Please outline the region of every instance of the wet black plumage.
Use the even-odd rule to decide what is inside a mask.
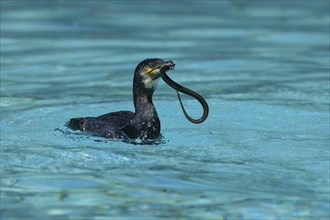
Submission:
[[[160,75],[159,69],[161,65],[168,65],[169,69],[174,67],[174,63],[171,61],[167,61],[157,58],[150,59],[146,59],[138,64],[135,70],[133,81],[133,98],[135,109],[135,113],[128,111],[119,111],[106,114],[96,117],[74,118],[69,121],[68,127],[74,130],[80,130],[92,133],[96,135],[106,137],[108,138],[123,139],[129,138],[134,139],[138,138],[143,139],[156,139],[160,134],[160,129],[161,127],[157,112],[152,101],[152,97],[157,85]]]

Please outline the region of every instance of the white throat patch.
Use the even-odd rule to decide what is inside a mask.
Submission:
[[[141,75],[143,79],[142,81],[146,88],[151,89],[149,88],[154,88],[154,90],[157,86],[158,82],[160,78],[159,76],[157,79],[153,80],[149,75],[145,73],[141,73],[140,75]]]
[[[160,76],[158,79],[153,80],[148,76],[146,74],[143,80],[143,82],[146,88],[153,88],[155,89],[157,87]]]

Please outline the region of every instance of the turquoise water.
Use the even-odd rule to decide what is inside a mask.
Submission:
[[[1,216],[5,219],[107,219],[111,217],[133,218],[234,219],[321,219],[329,217],[329,158],[329,1],[248,1],[184,1],[180,3],[172,1],[93,1],[2,1],[1,1]],[[94,137],[71,131],[64,125],[70,118],[80,116],[94,116],[118,110],[133,110],[131,85],[134,68],[138,62],[150,56],[174,60],[177,69],[168,73],[175,81],[202,94],[209,103],[210,113],[207,121],[198,125],[192,124],[184,118],[174,91],[161,81],[153,97],[162,125],[163,140],[157,145],[136,145]],[[187,96],[182,96],[187,111],[197,118],[202,111],[198,103]]]

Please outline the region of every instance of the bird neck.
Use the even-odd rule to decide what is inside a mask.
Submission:
[[[133,81],[133,98],[135,109],[136,116],[138,114],[142,114],[145,112],[149,111],[149,114],[156,111],[152,101],[152,97],[155,89],[153,88],[147,88],[143,82],[143,80],[140,75],[136,74],[135,75]]]
[[[153,104],[152,99],[152,93],[151,95],[147,94],[137,94],[133,95],[135,110],[135,114],[141,116],[146,117],[150,116],[153,117],[153,116],[156,112],[156,110]]]
[[[133,83],[133,98],[135,109],[135,116],[127,125],[122,128],[122,130],[129,138],[133,138],[153,139],[158,137],[160,133],[160,122],[155,108],[152,101],[152,98],[154,90],[153,88],[146,88],[140,79],[134,78]]]

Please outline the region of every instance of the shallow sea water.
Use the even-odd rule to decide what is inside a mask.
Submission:
[[[121,218],[126,219],[165,218],[202,219],[327,219],[329,215],[329,132],[329,1],[248,1],[184,1],[180,3],[172,1],[5,1],[1,0],[1,7],[1,188],[1,219],[96,219]],[[210,113],[207,121],[198,125],[192,124],[184,118],[174,91],[163,82],[159,84],[153,99],[162,124],[162,141],[157,145],[136,145],[90,136],[69,130],[64,124],[72,117],[93,116],[119,110],[134,110],[131,95],[132,76],[136,64],[148,57],[157,57],[174,60],[177,69],[168,73],[175,81],[202,94],[209,103]],[[188,96],[182,96],[187,111],[197,118],[202,113],[199,104]]]

